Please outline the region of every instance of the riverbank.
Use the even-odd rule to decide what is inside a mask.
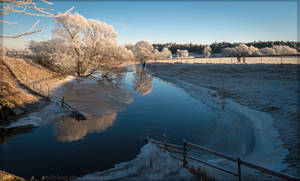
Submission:
[[[298,131],[299,127],[298,119],[299,113],[297,109],[297,95],[299,91],[297,87],[297,65],[218,65],[196,64],[161,64],[157,63],[148,65],[148,69],[151,69],[153,75],[172,83],[188,92],[193,96],[200,94],[191,89],[188,90],[180,81],[185,82],[198,87],[204,87],[216,91],[217,94],[212,96],[219,96],[224,99],[229,98],[233,100],[239,104],[244,105],[254,110],[258,110],[270,114],[274,120],[273,126],[279,131],[280,140],[283,140],[283,146],[289,150],[289,154],[285,157],[285,161],[289,166],[286,173],[295,173],[299,167],[299,149],[297,149],[299,144],[299,135]],[[226,107],[226,100],[223,105]]]
[[[25,117],[29,114],[33,113],[40,110],[46,106],[50,103],[50,97],[53,91],[58,86],[65,81],[65,76],[53,72],[29,59],[17,58],[13,58],[2,56],[1,59],[0,71],[1,75],[0,82],[1,89],[0,94],[0,98],[2,106],[8,107],[6,113],[2,112],[2,126],[0,125],[2,128],[16,126],[23,126],[26,124],[16,124],[17,120],[19,120]]]
[[[75,179],[75,181],[95,180],[194,180],[197,178],[186,168],[182,167],[182,162],[171,157],[169,153],[162,150],[152,143],[149,143],[142,147],[140,153],[136,157],[136,158],[130,161],[117,164],[114,168],[99,172],[92,173],[79,178]]]

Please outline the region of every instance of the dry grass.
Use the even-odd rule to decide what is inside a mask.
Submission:
[[[0,171],[0,180],[3,181],[24,181],[26,180],[22,178],[6,172],[4,171]]]
[[[208,174],[206,170],[200,167],[196,168],[193,165],[187,168],[191,171],[190,172],[194,174],[196,180],[203,181],[217,181],[217,179],[213,176]]]
[[[64,78],[64,76],[60,75],[45,68],[28,59],[25,60],[20,58],[14,58],[7,57],[3,58],[3,63],[8,67],[11,72],[20,83],[24,85],[32,91],[46,97],[48,96],[49,89],[51,90],[52,87],[59,81]]]
[[[14,107],[14,105],[25,108],[24,107],[24,105],[28,104],[32,104],[40,100],[39,99],[39,98],[35,96],[28,93],[20,88],[19,88],[17,80],[13,77],[9,71],[4,65],[0,64],[0,100],[2,104],[6,104],[13,105],[12,107]]]

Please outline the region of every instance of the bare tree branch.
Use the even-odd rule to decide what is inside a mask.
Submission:
[[[0,20],[1,23],[9,24],[14,25],[18,23],[16,22],[10,22],[2,20]]]
[[[40,30],[38,30],[30,32],[23,33],[16,35],[9,35],[11,36],[7,35],[0,35],[0,38],[21,38],[19,37],[30,35],[38,32],[42,32],[41,28]]]
[[[0,0],[0,17],[6,15],[10,13],[16,13],[23,14],[31,16],[44,17],[50,17],[54,18],[68,14],[68,13],[74,9],[74,6],[68,10],[63,13],[51,13],[55,10],[51,9],[49,9],[38,7],[37,7],[36,3],[38,0],[4,0]],[[24,36],[30,35],[34,33],[41,32],[42,30],[43,29],[35,30],[34,30],[39,22],[41,20],[39,20],[35,22],[35,23],[27,32],[16,35],[1,35],[0,38],[18,38]],[[0,23],[3,23],[13,25],[17,24],[17,22],[10,22],[2,20],[0,20]],[[40,0],[39,1],[49,5],[52,5],[53,3],[46,0]],[[37,12],[30,12],[27,10],[35,11]]]

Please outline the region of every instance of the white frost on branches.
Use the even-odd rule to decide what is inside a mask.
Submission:
[[[229,48],[225,48],[223,49],[223,53],[227,56],[233,56],[242,57],[252,55],[285,55],[298,54],[298,51],[295,49],[288,46],[279,45],[275,45],[272,47],[271,48],[269,47],[259,49],[251,45],[249,48],[246,44],[241,44],[236,47]]]
[[[134,46],[134,44],[128,44],[124,46],[129,50],[131,50],[134,56],[135,61],[141,63],[149,61],[147,60],[162,59],[168,59],[172,58],[172,52],[166,47],[164,47],[160,52],[157,48],[156,50],[149,41],[148,41],[145,40],[137,42]]]
[[[203,53],[204,57],[210,57],[211,53],[211,51],[212,51],[210,46],[208,45],[209,46],[205,46],[204,50],[203,48]]]
[[[118,45],[116,40],[117,34],[113,26],[107,24],[98,20],[84,18],[81,14],[76,13],[74,14],[60,14],[55,19],[56,27],[53,31],[53,39],[49,41],[37,43],[35,42],[31,42],[30,49],[43,60],[61,69],[65,69],[76,72],[78,76],[88,76],[98,69],[101,68],[109,69],[118,67],[122,64],[129,61],[133,61],[133,53],[125,48],[125,47]]]
[[[4,15],[8,15],[12,13],[24,14],[26,15],[40,17],[50,17],[54,18],[62,15],[66,15],[75,8],[73,7],[65,12],[56,14],[52,13],[53,9],[48,9],[40,7],[37,6],[37,0],[0,0],[0,14],[1,18],[0,23],[4,24],[15,25],[18,23],[16,22],[12,22],[4,21],[3,18]],[[37,20],[32,26],[29,30],[23,33],[15,35],[0,35],[0,38],[18,38],[24,36],[30,35],[42,31],[42,29],[35,30],[36,27],[40,20]],[[40,0],[41,2],[45,4],[51,5],[54,3],[44,0]]]
[[[160,51],[156,49],[155,48],[154,53],[155,59],[171,59],[172,57],[172,52],[167,48],[165,47]]]
[[[141,63],[148,61],[146,60],[151,60],[155,59],[154,53],[154,49],[151,43],[148,41],[143,40],[136,43],[133,47],[129,45],[127,45],[127,48],[132,48],[132,51],[134,55],[136,61],[140,62]]]
[[[177,57],[182,58],[188,57],[189,55],[189,54],[188,50],[182,50],[178,49],[177,52]]]

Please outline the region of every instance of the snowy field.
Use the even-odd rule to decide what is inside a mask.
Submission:
[[[193,63],[212,64],[262,64],[299,64],[299,60],[298,57],[294,56],[288,56],[280,57],[282,56],[279,56],[275,57],[250,57],[240,58],[240,63],[236,57],[224,57],[204,58],[180,58],[156,60],[150,61],[150,63],[172,63],[170,64],[176,63],[195,64]]]
[[[239,104],[244,105],[254,110],[266,113],[271,116],[274,121],[273,126],[278,130],[280,139],[283,140],[283,147],[287,148],[289,152],[284,160],[289,166],[286,170],[288,173],[295,174],[298,167],[299,169],[299,149],[296,148],[299,143],[299,134],[297,131],[299,127],[298,118],[299,113],[297,107],[297,97],[299,93],[297,86],[299,82],[297,82],[297,69],[300,67],[293,65],[226,65],[188,64],[158,64],[147,65],[153,75],[172,83],[188,92],[193,96],[201,98],[200,92],[196,89],[192,89],[186,86],[186,83],[199,87],[204,87],[216,91],[218,95],[227,99],[231,99]],[[225,109],[228,102],[225,101]]]

